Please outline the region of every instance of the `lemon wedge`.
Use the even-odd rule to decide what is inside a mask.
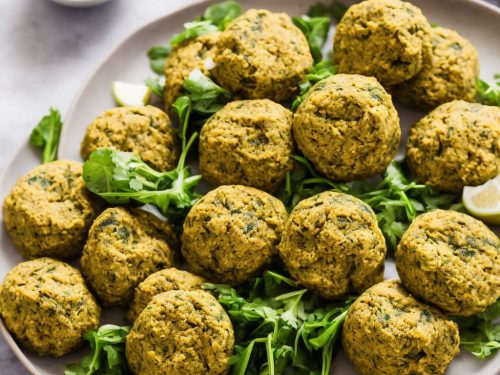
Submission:
[[[482,220],[487,223],[494,224],[500,224],[500,174],[498,176],[482,185],[473,187],[469,186],[464,187],[462,199],[464,206],[470,214]]]
[[[112,93],[114,98],[116,102],[119,106],[143,106],[149,103],[152,92],[150,88],[142,84],[132,84],[120,81],[114,81],[112,87]]]

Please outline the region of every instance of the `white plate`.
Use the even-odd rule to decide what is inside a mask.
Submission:
[[[111,83],[116,80],[139,83],[151,73],[146,56],[147,49],[153,45],[166,43],[172,35],[182,29],[183,23],[199,16],[208,5],[208,2],[202,2],[170,15],[165,16],[137,31],[116,48],[104,62],[99,66],[77,95],[66,118],[59,154],[61,159],[80,160],[79,147],[87,125],[104,110],[115,106],[111,94]],[[469,39],[479,51],[482,77],[489,78],[499,70],[498,62],[500,58],[500,10],[489,4],[468,0],[412,0],[414,4],[420,7],[430,21],[456,30]],[[37,375],[63,374],[65,365],[80,360],[82,351],[57,359],[40,357],[19,347],[0,321],[0,330],[16,355],[29,371]],[[18,177],[39,164],[39,157],[26,142],[14,156],[0,177],[0,198],[3,201]],[[500,373],[500,354],[487,361],[478,361],[466,352],[453,361],[448,370],[446,375],[491,375]],[[242,5],[246,8],[265,8],[274,11],[283,11],[293,15],[304,14],[317,0],[270,1],[266,0],[241,0]],[[22,260],[12,244],[2,224],[0,228],[0,281],[12,267]],[[404,134],[415,120],[423,116],[421,112],[398,106]],[[351,366],[341,353],[335,357],[333,364],[333,373],[347,375],[356,374]],[[105,311],[102,323],[119,320],[123,314],[116,311]],[[386,269],[386,278],[396,278],[393,261],[389,260]]]

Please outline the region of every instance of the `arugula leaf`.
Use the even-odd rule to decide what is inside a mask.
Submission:
[[[175,102],[173,109],[178,113],[180,120],[180,128],[179,135],[182,142],[182,150],[177,166],[174,170],[166,172],[158,172],[146,164],[137,156],[129,152],[122,152],[106,148],[101,148],[92,153],[83,166],[83,178],[87,188],[92,192],[100,196],[112,204],[125,204],[132,201],[144,204],[152,204],[158,207],[162,214],[172,220],[180,219],[185,216],[192,205],[201,197],[193,191],[201,179],[201,175],[190,176],[189,167],[185,165],[187,155],[198,134],[194,132],[188,140],[186,136],[191,108],[189,98],[181,97]]]
[[[147,55],[150,61],[150,68],[156,73],[160,75],[164,75],[164,69],[165,61],[166,57],[170,54],[172,50],[172,46],[170,44],[165,46],[153,46],[148,50]]]
[[[477,93],[476,97],[476,101],[482,104],[496,106],[500,106],[500,74],[494,74],[494,85],[480,79],[477,80]]]
[[[204,35],[218,31],[218,28],[209,21],[205,21],[195,21],[184,24],[184,29],[181,33],[174,35],[170,41],[170,46],[175,47],[182,43],[187,41],[198,37]]]
[[[205,11],[202,19],[210,21],[213,25],[217,26],[219,30],[224,30],[230,22],[242,14],[242,10],[240,5],[236,1],[232,0],[228,0],[209,6]]]
[[[66,366],[65,375],[81,375],[104,374],[114,374],[118,375],[122,374],[129,373],[124,351],[125,347],[125,340],[130,330],[129,326],[122,327],[113,325],[103,325],[96,331],[85,332],[84,339],[89,342],[91,352],[78,363],[70,364]]]
[[[330,61],[323,60],[314,65],[311,70],[306,76],[306,81],[300,84],[299,87],[300,88],[299,93],[292,103],[292,110],[295,111],[308,95],[309,91],[312,87],[316,83],[337,73],[337,66],[332,64]]]
[[[300,373],[329,374],[333,355],[334,345],[338,338],[348,308],[355,299],[351,296],[344,301],[330,302],[321,299],[306,289],[302,289],[294,280],[272,271],[267,271],[261,276],[252,281],[248,287],[241,287],[237,290],[225,284],[204,284],[203,288],[213,293],[228,312],[234,326],[236,342],[234,355],[231,359],[232,373],[240,375],[261,373],[270,374],[285,374],[296,370]]]
[[[330,5],[326,5],[322,3],[318,3],[314,5],[309,9],[308,16],[313,17],[319,17],[330,16],[334,18],[338,23],[341,20],[346,11],[347,11],[348,7],[339,1],[335,0],[330,3]]]
[[[330,17],[315,17],[303,16],[301,17],[293,17],[292,20],[295,25],[303,32],[307,39],[313,58],[316,63],[322,60],[322,49],[325,43],[329,31],[330,21]]]
[[[208,115],[216,112],[222,108],[232,97],[229,91],[216,84],[208,77],[202,73],[200,69],[194,69],[184,82],[183,86],[186,94],[191,101],[193,110],[201,114]]]
[[[32,146],[41,150],[42,150],[42,163],[47,163],[57,159],[57,153],[60,139],[60,135],[62,128],[62,124],[60,112],[56,109],[50,107],[49,113],[42,118],[32,132],[29,141]]]
[[[459,326],[461,343],[461,347],[475,356],[481,359],[485,359],[494,354],[500,349],[500,324],[497,322],[500,317],[500,299],[493,304],[484,312],[468,317],[460,317],[454,319]]]

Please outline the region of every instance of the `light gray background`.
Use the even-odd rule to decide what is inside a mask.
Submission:
[[[79,88],[94,69],[122,39],[141,26],[165,14],[198,0],[115,0],[93,8],[83,9],[69,8],[54,4],[47,0],[0,0],[1,17],[0,32],[0,172],[19,145],[26,141],[32,128],[51,106],[59,108],[64,116],[69,105]],[[28,375],[0,336],[0,375]],[[499,7],[500,0],[488,0]]]

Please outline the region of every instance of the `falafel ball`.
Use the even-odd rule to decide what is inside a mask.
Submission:
[[[452,211],[437,210],[417,216],[401,239],[396,252],[396,267],[402,282],[411,292],[425,300],[436,305],[446,312],[458,316],[467,316],[483,311],[500,297],[500,239],[483,223],[465,214]]]
[[[410,169],[416,176],[418,181],[432,186],[447,192],[460,192],[464,186],[473,186],[480,185],[493,178],[500,172],[500,108],[462,101],[454,101],[440,106],[421,119],[412,126],[407,143],[407,156]]]
[[[415,105],[422,108],[434,108],[441,104],[460,99],[473,102],[477,93],[476,80],[479,74],[479,66],[477,50],[469,41],[454,31],[441,27],[431,28],[433,51],[430,62],[426,63],[420,73],[408,81],[402,83],[391,88],[394,95],[403,103]]]
[[[40,355],[59,356],[65,355],[77,347],[82,343],[84,333],[98,328],[100,317],[100,308],[86,286],[83,278],[78,270],[63,262],[47,257],[20,263],[7,273],[0,287],[0,313],[8,329],[20,344]]]
[[[81,260],[82,268],[84,276],[105,306],[128,304],[132,298],[135,287],[152,273],[174,265],[176,254],[172,238],[176,237],[170,224],[163,222],[152,214],[139,209],[119,207],[106,209],[95,221],[89,232],[89,236]]]
[[[367,0],[351,6],[346,12],[337,26],[334,37],[334,58],[340,73],[353,73],[376,77],[385,86],[394,85],[410,79],[419,73],[430,58],[432,51],[430,32],[430,26],[420,9],[409,3],[398,0]]]
[[[370,207],[359,199],[347,194],[331,192],[323,192],[300,202],[293,210],[286,224],[279,250],[280,255],[292,277],[307,288],[328,299],[336,298],[352,292],[360,293],[374,284],[383,280],[386,246],[384,237],[377,224],[376,216]]]
[[[87,233],[94,219],[99,214],[101,203],[86,190],[82,175],[82,164],[74,161],[59,160],[37,166],[18,180],[3,203],[3,212],[6,228],[14,244],[24,258],[31,259],[47,256],[62,259],[71,259],[80,255],[84,245]]]
[[[256,100],[235,101],[228,104],[208,120],[202,128],[200,136],[200,167],[204,179],[211,184],[217,186],[221,185],[240,184],[257,188],[269,192],[274,192],[283,180],[288,172],[293,169],[293,157],[292,116],[290,111],[282,106],[267,99]]]
[[[81,145],[81,155],[83,160],[87,160],[92,152],[100,148],[111,148],[125,152],[131,152],[135,154],[152,167],[160,171],[168,171],[175,168],[179,154],[176,135],[168,115],[156,107],[148,105],[143,107],[124,107],[114,108],[106,111],[96,118],[88,127]]]
[[[460,341],[458,327],[453,321],[449,320],[437,309],[421,302],[414,297],[397,280],[387,280],[372,287],[362,294],[350,307],[342,331],[342,344],[346,355],[351,361],[360,375],[390,375],[443,374],[451,360],[458,354]]]
[[[307,41],[303,33],[293,23],[288,15],[284,13],[273,13],[269,11],[252,9],[246,12],[229,24],[225,31],[221,33],[217,43],[218,52],[213,60],[216,64],[212,72],[217,81],[224,87],[237,96],[247,99],[263,99],[267,98],[277,102],[288,100],[298,91],[299,84],[305,80],[305,75],[312,66],[313,61]]]
[[[173,290],[196,290],[201,289],[201,285],[204,283],[204,279],[189,272],[177,269],[172,267],[154,273],[149,276],[142,282],[138,285],[135,291],[134,298],[127,316],[128,320],[133,322],[144,309],[152,299],[155,296],[161,293]]]
[[[181,95],[184,82],[193,70],[199,69],[207,76],[211,75],[209,68],[214,64],[213,59],[215,55],[216,45],[220,33],[211,33],[193,39],[179,45],[170,53],[166,59],[164,69],[166,78],[164,96],[165,106],[169,112],[175,100]]]
[[[197,274],[203,275],[210,280],[234,285],[242,283],[257,275],[260,271],[271,263],[277,254],[277,249],[287,216],[286,208],[280,200],[262,191],[249,187],[238,185],[220,186],[209,192],[196,203],[190,211],[184,222],[182,238],[182,254],[190,269]]]
[[[398,115],[390,96],[375,78],[357,75],[337,74],[321,81],[312,87],[307,97],[298,108],[293,118],[293,134],[300,150],[313,164],[318,171],[331,179],[347,181],[369,177],[383,172],[395,155],[399,147],[401,132]]]
[[[167,374],[172,375],[219,375],[227,373],[229,368],[229,360],[232,354],[234,345],[234,334],[231,322],[223,308],[211,294],[201,291],[170,291],[156,295],[139,316],[135,322],[126,341],[126,354],[129,365],[134,373],[144,375]]]

